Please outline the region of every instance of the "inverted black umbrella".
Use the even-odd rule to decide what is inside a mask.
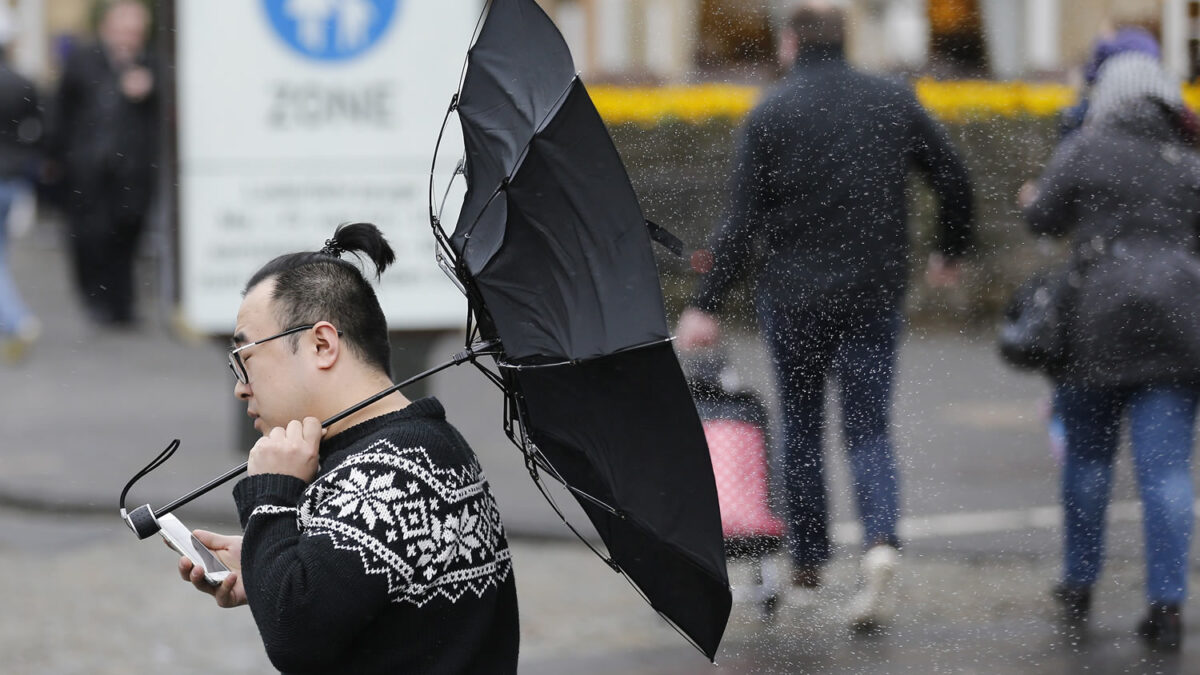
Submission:
[[[431,217],[443,260],[469,298],[469,341],[499,341],[495,372],[474,361],[504,390],[506,431],[525,456],[535,480],[547,475],[565,485],[581,506],[607,548],[609,565],[624,573],[654,607],[712,659],[723,634],[731,604],[715,484],[702,427],[670,342],[650,240],[670,241],[663,231],[645,220],[618,153],[574,68],[567,46],[549,18],[532,0],[493,0],[469,56],[461,88],[450,108],[460,119],[465,145],[466,194],[455,228],[449,236],[443,229],[431,184]]]

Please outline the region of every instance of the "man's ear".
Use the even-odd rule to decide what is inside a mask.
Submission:
[[[341,356],[341,346],[339,333],[333,325],[325,320],[315,324],[311,332],[312,336],[312,347],[316,359],[317,367],[321,369],[327,369],[333,366]]]

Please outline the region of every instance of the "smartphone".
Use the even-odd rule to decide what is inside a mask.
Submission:
[[[187,527],[172,514],[166,514],[157,518],[160,528],[160,533],[169,546],[205,571],[204,578],[210,585],[217,586],[229,575],[230,571],[217,557],[213,552],[208,549],[195,537]]]

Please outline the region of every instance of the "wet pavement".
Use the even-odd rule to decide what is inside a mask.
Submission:
[[[988,334],[909,334],[901,356],[895,418],[903,473],[906,547],[899,579],[902,611],[888,631],[867,637],[846,630],[840,613],[856,587],[857,534],[839,451],[828,452],[839,555],[827,571],[826,584],[810,604],[786,603],[767,621],[750,600],[737,603],[714,668],[645,605],[636,592],[570,536],[533,488],[517,455],[500,430],[500,398],[466,367],[437,376],[430,386],[478,452],[497,493],[512,539],[522,613],[522,673],[704,673],[1200,673],[1200,612],[1193,601],[1184,614],[1190,630],[1182,654],[1161,656],[1145,650],[1131,632],[1143,610],[1140,530],[1127,461],[1119,464],[1108,565],[1097,594],[1094,622],[1085,637],[1059,634],[1048,594],[1058,568],[1057,467],[1048,448],[1040,406],[1046,386],[1035,377],[1012,373],[995,360]],[[72,300],[54,228],[49,225],[13,245],[14,275],[47,328],[28,363],[0,367],[0,571],[6,609],[0,615],[0,673],[254,673],[270,671],[247,610],[222,610],[173,576],[174,556],[156,541],[138,542],[116,518],[116,498],[125,481],[175,437],[184,442],[176,457],[133,490],[130,504],[162,504],[241,461],[234,429],[239,419],[220,345],[205,339],[184,339],[171,329],[170,309],[148,301],[140,328],[123,332],[100,331],[84,324]],[[235,517],[227,486],[178,511],[188,525],[231,531]],[[735,337],[732,355],[747,384],[769,396],[769,381],[758,345],[745,335]],[[734,561],[730,572],[739,597],[750,586],[753,561]],[[432,360],[454,353],[461,338],[448,334],[434,346]],[[159,286],[152,259],[142,269],[148,296]]]

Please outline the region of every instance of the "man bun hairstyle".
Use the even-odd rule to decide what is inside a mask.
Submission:
[[[365,266],[364,258],[373,265],[376,281],[395,260],[395,253],[379,229],[371,223],[340,224],[321,250],[310,252],[300,252],[281,255],[265,264],[247,282],[243,295],[265,280],[272,279],[276,282],[271,297],[273,309],[281,329],[327,320],[342,332],[341,339],[357,355],[370,365],[391,376],[391,361],[387,321],[374,291],[360,266],[341,258],[346,253],[351,253]],[[289,337],[293,350],[298,347],[299,334]]]
[[[353,253],[361,260],[363,255],[370,259],[376,269],[376,280],[395,260],[395,254],[380,231],[375,225],[368,223],[340,224],[336,229],[333,237],[325,241],[325,246],[318,253],[340,259],[341,255],[347,252]]]

